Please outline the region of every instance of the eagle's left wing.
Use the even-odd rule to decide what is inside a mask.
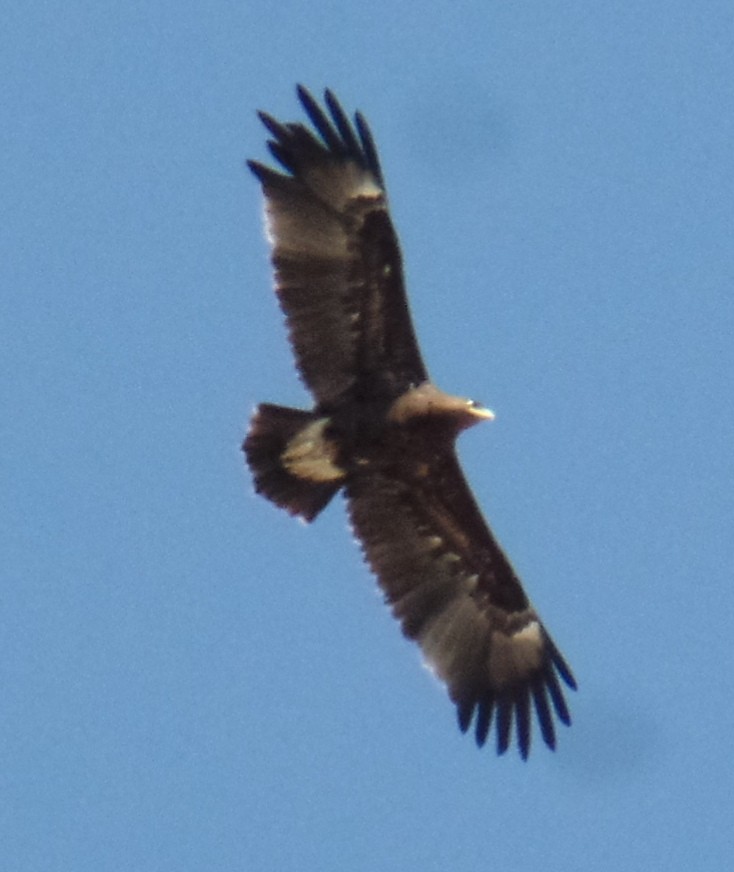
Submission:
[[[532,704],[546,745],[555,748],[554,713],[565,725],[571,722],[558,677],[575,690],[575,680],[565,661],[532,608],[512,568],[488,528],[467,485],[452,448],[367,459],[352,476],[346,489],[352,523],[366,556],[406,636],[418,642],[430,667],[444,681],[457,708],[460,727],[465,732],[476,714],[475,733],[479,746],[486,741],[494,715],[496,719],[497,750],[501,754],[510,746],[513,718],[520,753],[526,758],[530,745]]]

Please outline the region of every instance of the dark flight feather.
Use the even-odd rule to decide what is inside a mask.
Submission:
[[[573,675],[530,604],[513,569],[491,533],[467,485],[453,448],[458,433],[492,414],[474,402],[442,393],[430,383],[415,337],[404,287],[400,249],[388,211],[383,178],[373,138],[363,117],[357,112],[353,125],[332,93],[325,91],[325,109],[300,85],[297,93],[314,130],[299,123],[282,124],[263,112],[259,116],[271,135],[269,150],[285,172],[278,172],[252,160],[248,164],[263,186],[277,295],[285,316],[298,369],[316,404],[311,413],[265,404],[258,408],[243,446],[258,492],[291,513],[310,522],[339,490],[344,491],[354,532],[405,635],[418,642],[431,669],[446,684],[463,732],[473,724],[478,745],[484,745],[495,723],[497,752],[505,753],[514,735],[522,758],[529,754],[533,711],[545,744],[556,747],[554,717],[568,725],[570,718],[559,680],[575,689]]]

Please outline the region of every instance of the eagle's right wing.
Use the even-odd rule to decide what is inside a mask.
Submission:
[[[325,91],[326,115],[306,89],[298,87],[299,96],[316,132],[298,123],[283,124],[262,112],[259,116],[271,134],[270,151],[287,172],[283,174],[252,160],[248,165],[261,182],[265,196],[268,233],[271,243],[277,295],[286,318],[297,365],[304,382],[322,407],[352,391],[358,397],[394,397],[428,379],[412,326],[404,286],[399,245],[388,211],[383,180],[374,143],[367,124],[358,112],[353,126],[330,91]]]

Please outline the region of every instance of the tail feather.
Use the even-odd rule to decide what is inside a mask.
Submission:
[[[335,467],[329,465],[328,450],[325,459],[321,458],[320,451],[327,448],[322,435],[325,421],[313,413],[271,404],[260,404],[254,413],[247,436],[242,447],[254,478],[255,490],[292,515],[301,517],[310,523],[328,503],[341,486],[342,480]],[[327,474],[317,474],[323,467]]]

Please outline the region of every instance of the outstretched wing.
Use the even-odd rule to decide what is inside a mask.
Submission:
[[[530,747],[532,705],[546,745],[555,748],[554,714],[566,725],[571,721],[558,678],[575,690],[576,685],[570,669],[530,605],[516,575],[489,530],[471,494],[452,448],[382,458],[370,458],[353,476],[347,488],[350,515],[356,535],[406,636],[417,641],[433,671],[446,683],[451,698],[456,705],[460,727],[465,732],[474,718],[477,744],[484,745],[495,717],[498,753],[504,753],[510,744],[513,722],[521,755],[526,758]]]
[[[381,396],[393,397],[428,378],[413,330],[404,288],[399,244],[388,212],[385,188],[373,139],[364,118],[357,112],[353,126],[330,91],[325,91],[325,112],[305,88],[298,87],[298,96],[312,123],[314,131],[299,123],[282,124],[263,112],[259,116],[270,133],[269,150],[287,172],[279,172],[253,161],[248,164],[263,186],[277,295],[286,318],[300,376],[322,407],[339,398]]]

